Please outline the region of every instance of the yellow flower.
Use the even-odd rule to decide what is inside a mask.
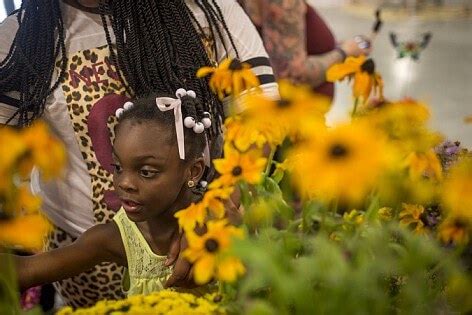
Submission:
[[[412,205],[403,203],[402,207],[403,207],[402,211],[401,211],[399,216],[401,225],[414,228],[414,232],[418,234],[423,234],[426,232],[424,224],[422,220],[422,216],[425,210],[423,206],[419,205]]]
[[[226,314],[224,309],[220,308],[218,304],[214,302],[215,296],[207,294],[203,297],[198,297],[192,294],[167,290],[163,290],[146,295],[138,295],[130,296],[122,300],[104,300],[97,302],[94,306],[87,308],[79,308],[74,310],[72,307],[66,307],[59,310],[58,315],[68,315],[113,314],[153,314],[157,315],[204,314]]]
[[[404,164],[408,167],[410,175],[412,179],[416,179],[424,177],[429,178],[435,180],[442,180],[442,169],[441,164],[436,154],[433,149],[431,149],[425,153],[417,152],[411,152],[407,157]]]
[[[238,95],[243,91],[258,87],[260,84],[259,80],[252,70],[249,64],[240,62],[239,60],[227,58],[220,63],[218,67],[202,67],[197,72],[197,77],[202,78],[212,73],[209,83],[210,87],[214,93],[218,94],[219,98],[222,99],[227,95]]]
[[[50,230],[50,225],[46,219],[42,215],[36,214],[31,214],[29,215],[19,216],[10,220],[0,221],[0,244],[7,246],[19,247],[32,250],[41,250],[43,243],[43,239]]]
[[[405,157],[411,152],[426,152],[441,142],[442,138],[439,134],[429,131],[426,125],[430,116],[429,110],[425,104],[409,99],[398,102],[390,103],[370,112],[362,118],[369,124],[385,133],[394,144],[401,156]]]
[[[20,158],[26,154],[28,147],[22,139],[20,133],[7,126],[2,126],[0,130],[0,175],[5,175],[11,172],[13,168],[15,168],[17,163]],[[7,177],[0,177],[0,182]],[[0,190],[2,186],[0,183]]]
[[[185,209],[178,211],[174,216],[178,219],[178,223],[180,227],[185,231],[192,231],[197,225],[202,226],[205,221],[206,214],[206,210],[201,203],[193,203]]]
[[[456,217],[457,218],[452,217],[444,220],[439,227],[438,235],[441,240],[446,243],[463,244],[467,244],[469,240],[469,235],[471,231],[470,227],[470,223],[469,223],[463,219]]]
[[[231,144],[235,148],[241,152],[247,152],[251,147],[256,146],[257,148],[261,148],[267,143],[274,145],[280,144],[282,142],[283,138],[279,140],[271,139],[270,135],[265,135],[257,129],[242,122],[242,116],[238,115],[227,118],[225,122],[225,142]]]
[[[442,203],[447,211],[456,217],[460,217],[472,222],[472,157],[464,157],[459,161],[457,165],[453,166],[450,170],[449,176],[445,181],[442,191]]]
[[[341,64],[335,64],[327,70],[326,77],[328,82],[333,82],[347,78],[351,79],[354,78],[353,91],[353,96],[356,98],[361,98],[364,103],[368,98],[373,90],[382,100],[383,96],[383,81],[380,75],[375,72],[375,62],[371,59],[367,59],[362,55],[358,57],[349,57]]]
[[[214,160],[214,165],[220,176],[217,180],[210,184],[209,188],[211,189],[223,186],[227,187],[235,185],[240,181],[244,181],[250,184],[257,184],[261,180],[261,176],[267,161],[266,158],[261,157],[252,151],[245,153],[241,153],[235,150],[225,150],[225,157],[222,159],[218,159]]]
[[[225,213],[225,208],[224,201],[229,199],[234,189],[233,187],[224,187],[220,188],[215,188],[208,190],[205,194],[201,203],[204,208],[208,209],[213,218],[220,219],[224,217]]]
[[[198,204],[193,203],[187,208],[179,211],[174,215],[178,220],[179,226],[186,231],[193,231],[196,226],[202,226],[206,219],[208,211],[213,218],[222,219],[225,214],[225,209],[224,200],[228,199],[233,191],[233,187],[225,187],[221,188],[209,189],[204,195],[202,200]]]
[[[383,207],[379,209],[377,213],[379,219],[383,220],[384,221],[390,221],[393,217],[392,208],[387,207]]]
[[[388,148],[381,135],[364,124],[354,123],[339,126],[321,133],[292,152],[289,157],[293,164],[293,178],[303,195],[309,197],[316,197],[322,200],[327,201],[338,197],[347,202],[360,202],[363,198],[373,187],[388,164],[389,157]]]
[[[12,205],[15,213],[19,214],[20,213],[27,213],[31,214],[39,212],[41,204],[41,199],[37,196],[33,196],[28,186],[23,185],[18,188],[16,199],[16,204]]]
[[[254,93],[246,95],[242,100],[242,104],[244,117],[244,122],[256,129],[259,129],[268,126],[272,129],[280,129],[286,131],[291,136],[295,136],[309,132],[317,131],[321,128],[325,128],[325,115],[330,107],[330,100],[324,96],[314,94],[310,88],[306,86],[295,86],[287,81],[281,80],[279,84],[280,100],[274,100],[259,93]]]
[[[354,226],[363,224],[365,220],[365,216],[364,213],[357,210],[353,210],[348,213],[349,212],[345,212],[343,215],[343,219],[344,223],[343,225],[343,229],[348,230],[352,229]]]
[[[217,221],[208,221],[208,230],[204,235],[199,236],[194,233],[188,233],[189,247],[184,251],[184,255],[190,262],[194,263],[194,271],[195,275],[194,279],[197,284],[203,284],[209,282],[214,277],[220,281],[229,282],[233,282],[240,275],[244,273],[245,269],[241,262],[238,258],[228,255],[228,250],[230,247],[232,238],[236,237],[241,238],[243,234],[242,230],[228,224],[227,220],[221,220]]]
[[[30,155],[22,163],[27,166],[26,170],[30,169],[29,165],[35,164],[41,171],[42,176],[46,179],[50,179],[59,176],[66,162],[66,153],[62,144],[52,136],[46,124],[42,122],[38,122],[29,128],[25,129],[22,137],[24,142],[29,148]]]

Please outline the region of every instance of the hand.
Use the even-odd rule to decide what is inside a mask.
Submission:
[[[188,246],[186,238],[183,233],[175,233],[175,237],[172,239],[171,244],[169,251],[168,257],[165,263],[166,266],[170,266],[174,264],[173,272],[165,284],[165,288],[174,287],[193,288],[197,286],[193,280],[193,267],[191,263],[180,255],[183,250]]]
[[[370,39],[365,36],[360,36],[360,35],[347,40],[342,43],[341,48],[343,49],[347,56],[352,56],[356,57],[360,55],[368,55],[371,53],[372,47]]]

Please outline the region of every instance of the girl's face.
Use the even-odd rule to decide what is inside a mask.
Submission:
[[[140,123],[130,120],[125,120],[118,128],[114,144],[113,155],[115,169],[114,174],[114,184],[115,190],[128,216],[132,221],[141,222],[167,214],[172,218],[174,212],[188,206],[192,194],[189,190],[187,184],[189,180],[197,181],[201,176],[204,165],[200,158],[193,162],[184,162],[179,159],[177,143],[175,137],[168,129],[150,121]]]

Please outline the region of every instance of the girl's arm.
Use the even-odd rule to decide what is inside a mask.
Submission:
[[[14,256],[19,282],[20,289],[26,289],[36,285],[52,282],[71,277],[89,269],[102,262],[115,262],[122,265],[126,265],[126,256],[125,252],[118,228],[114,222],[95,226],[83,233],[75,242],[68,246],[32,256]]]

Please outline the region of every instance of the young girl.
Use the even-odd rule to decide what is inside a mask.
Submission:
[[[157,90],[172,94],[182,86],[195,91],[207,110],[215,117],[213,135],[217,140],[218,126],[223,119],[223,104],[211,91],[206,79],[197,78],[195,74],[200,67],[214,65],[229,57],[252,63],[254,72],[259,76],[262,90],[269,94],[276,93],[277,87],[265,50],[257,32],[235,0],[165,0],[153,1],[105,0],[23,0],[20,10],[0,23],[0,124],[28,125],[35,119],[41,117],[50,127],[67,148],[68,162],[62,178],[45,182],[37,171],[33,172],[31,180],[32,191],[43,199],[42,209],[53,225],[45,250],[68,246],[87,230],[95,225],[109,222],[122,205],[113,190],[111,162],[112,158],[109,117],[128,99],[145,97]],[[93,305],[98,300],[123,298],[121,287],[123,268],[113,263],[102,263],[77,276],[54,283],[65,304],[76,307]],[[175,267],[167,285],[185,286],[185,276],[190,273],[184,261],[178,257],[178,243],[169,254],[171,264],[175,259]]]
[[[116,128],[116,133],[113,147],[114,187],[122,206],[111,222],[94,226],[85,232],[71,245],[33,256],[25,257],[15,257],[20,286],[23,289],[36,285],[68,278],[89,269],[102,262],[114,262],[128,268],[129,280],[128,295],[143,294],[162,289],[171,272],[171,268],[166,266],[165,261],[173,238],[179,235],[179,226],[173,214],[199,199],[198,184],[204,172],[205,166],[203,154],[206,143],[205,129],[211,126],[210,113],[204,112],[193,91],[179,89],[174,97],[150,97],[127,103],[115,113],[119,122]],[[95,279],[99,283],[104,279]]]

